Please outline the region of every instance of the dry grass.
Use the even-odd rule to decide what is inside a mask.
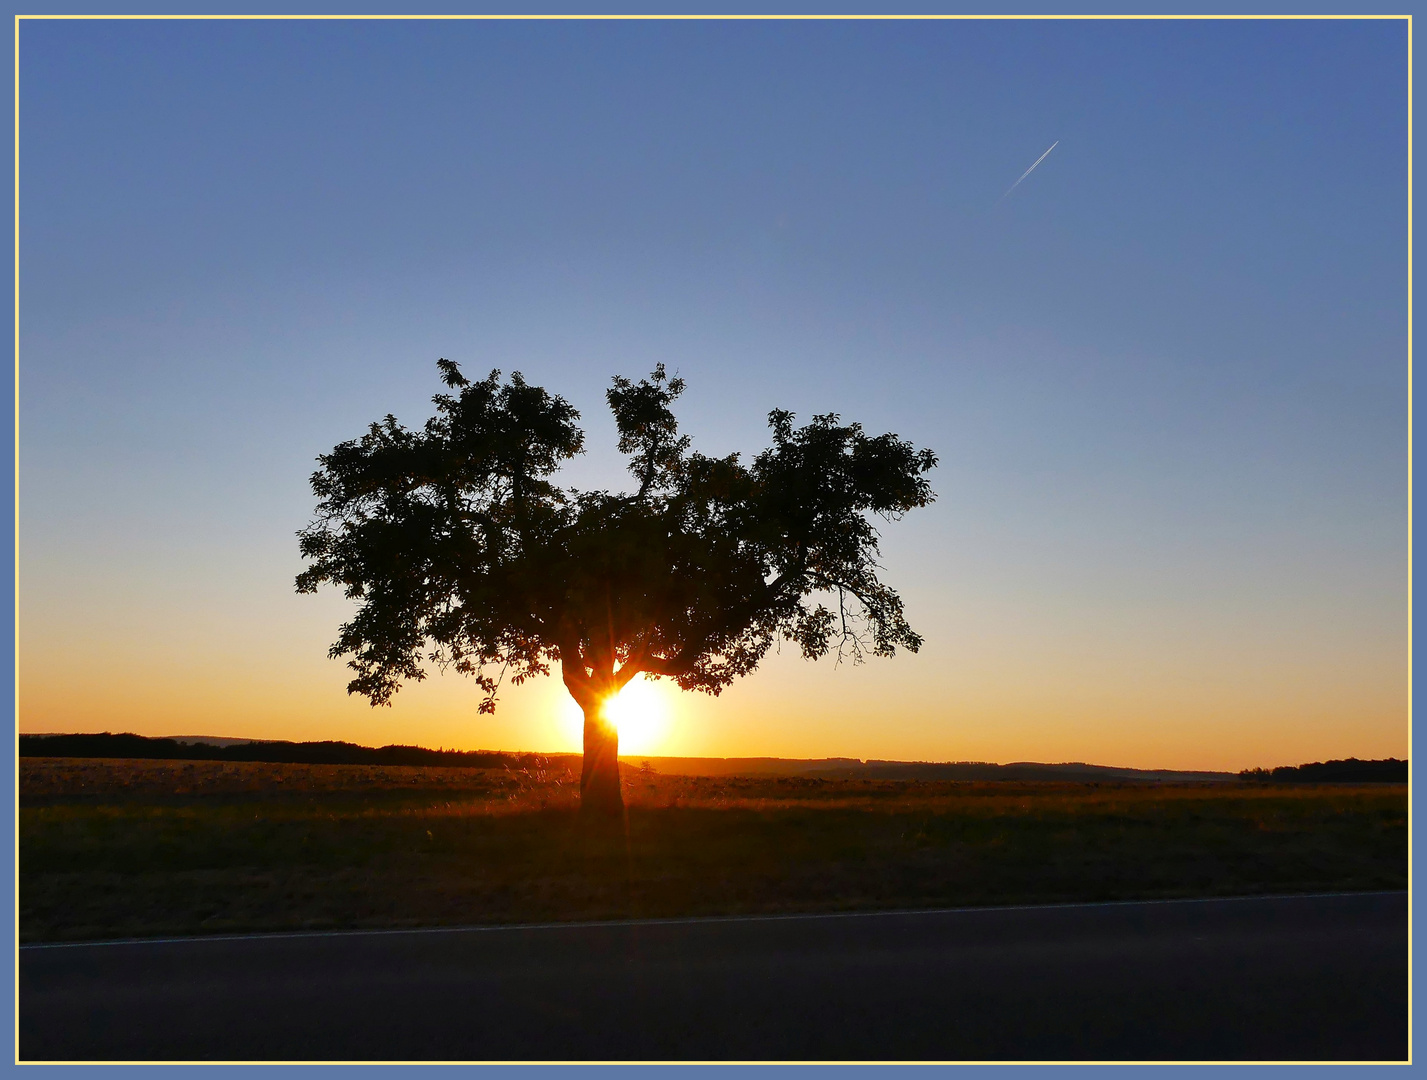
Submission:
[[[1405,887],[1407,802],[1405,786],[1317,787],[825,780],[804,778],[676,777],[626,770],[627,826],[613,834],[586,828],[577,814],[577,778],[565,769],[504,770],[169,761],[21,759],[21,940],[310,928],[397,926],[1030,902]]]
[[[33,805],[49,801],[150,797],[170,799],[198,796],[279,796],[296,793],[324,794],[351,792],[366,795],[397,792],[420,793],[464,791],[482,797],[526,791],[536,788],[557,790],[579,780],[564,768],[519,771],[405,766],[323,765],[247,762],[50,758],[21,758],[20,787],[22,804]]]

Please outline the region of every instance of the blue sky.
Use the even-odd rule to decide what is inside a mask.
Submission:
[[[413,424],[428,416],[437,356],[525,373],[581,408],[590,441],[568,482],[589,486],[623,482],[601,396],[611,374],[640,375],[662,360],[688,379],[683,426],[708,453],[760,449],[769,408],[835,412],[938,450],[937,504],[886,531],[887,575],[929,643],[921,655],[849,671],[777,657],[721,700],[679,702],[660,749],[681,753],[1088,759],[1137,766],[1234,767],[1407,750],[1407,34],[1404,22],[439,22],[25,22],[21,34],[21,727],[26,730],[129,729],[557,749],[546,691],[511,696],[498,721],[474,716],[474,687],[426,685],[376,714],[344,696],[342,665],[324,658],[343,604],[290,595],[313,458],[388,411]],[[1001,194],[1056,139],[1060,144],[1014,192]]]

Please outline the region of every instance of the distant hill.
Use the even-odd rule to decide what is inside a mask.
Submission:
[[[579,756],[483,751],[435,750],[413,746],[393,745],[374,748],[336,741],[298,743],[278,740],[243,740],[219,736],[189,735],[158,738],[108,733],[20,735],[20,756],[175,759],[321,764],[349,764],[506,768],[546,767],[558,763],[578,768]],[[1147,771],[1074,763],[1065,764],[1013,763],[1008,765],[974,762],[938,763],[826,758],[820,759],[647,757],[636,755],[621,758],[626,769],[647,765],[656,772],[673,775],[726,776],[802,776],[836,778],[934,780],[1075,780],[1236,780],[1232,773]]]
[[[740,775],[806,776],[836,778],[933,780],[1192,781],[1232,781],[1239,778],[1232,772],[1218,772],[1133,769],[1077,763],[1048,763],[1020,762],[1001,764],[982,762],[908,762],[846,758],[806,759],[750,758],[686,758],[634,756],[624,759],[632,763],[648,763],[653,770],[660,773],[709,776]]]
[[[1265,769],[1245,770],[1238,774],[1241,779],[1282,783],[1385,782],[1406,783],[1409,779],[1408,761],[1393,758],[1372,760],[1350,758]]]
[[[1407,782],[1407,761],[1395,759],[1364,761],[1356,758],[1239,772],[1144,770],[1079,763],[906,762],[849,758],[789,759],[767,757],[709,758],[626,755],[620,761],[628,770],[645,766],[660,774],[704,776],[799,776],[848,779],[1061,781],[1074,782],[1206,782],[1249,781],[1283,783],[1366,782]],[[19,735],[20,756],[175,759],[320,764],[348,764],[464,767],[524,769],[566,766],[579,770],[579,755],[445,750],[402,745],[367,747],[340,741],[300,742],[191,735],[157,738],[107,733]]]
[[[154,738],[128,733],[104,733],[90,734],[19,735],[19,755],[33,756],[244,761],[280,763],[392,765],[503,768],[544,767],[551,759],[546,755],[482,751],[435,750],[413,746],[395,745],[374,748],[338,741],[308,742],[298,743],[278,740],[242,741],[200,736]]]

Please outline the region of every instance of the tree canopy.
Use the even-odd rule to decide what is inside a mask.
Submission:
[[[772,445],[745,464],[738,454],[716,459],[692,451],[670,408],[685,386],[661,365],[638,383],[617,376],[606,395],[637,490],[630,494],[560,488],[550,478],[585,446],[578,413],[567,401],[514,375],[471,381],[448,359],[437,364],[449,392],[435,395],[436,415],[412,431],[390,416],[322,456],[310,482],[319,501],[315,521],[298,535],[308,566],[296,579],[299,593],[332,582],[360,604],[330,649],[356,672],[347,689],[386,705],[405,680],[423,680],[427,662],[471,675],[484,692],[479,711],[493,711],[501,678],[517,684],[558,664],[565,684],[586,715],[585,795],[590,800],[591,738],[609,740],[598,719],[601,705],[638,674],[672,678],[681,688],[715,694],[753,669],[779,639],[796,643],[805,657],[892,655],[899,646],[915,652],[923,640],[908,626],[898,594],[878,580],[878,534],[872,519],[894,520],[935,498],[924,475],[937,464],[935,455],[891,434],[873,436],[829,413],[796,428],[792,412],[769,413]]]

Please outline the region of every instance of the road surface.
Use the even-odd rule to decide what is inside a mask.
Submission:
[[[1408,1039],[1408,906],[1405,892],[1301,897],[373,933],[264,936],[21,948],[20,954],[20,1056],[25,1060],[726,1060],[1405,1059]]]

